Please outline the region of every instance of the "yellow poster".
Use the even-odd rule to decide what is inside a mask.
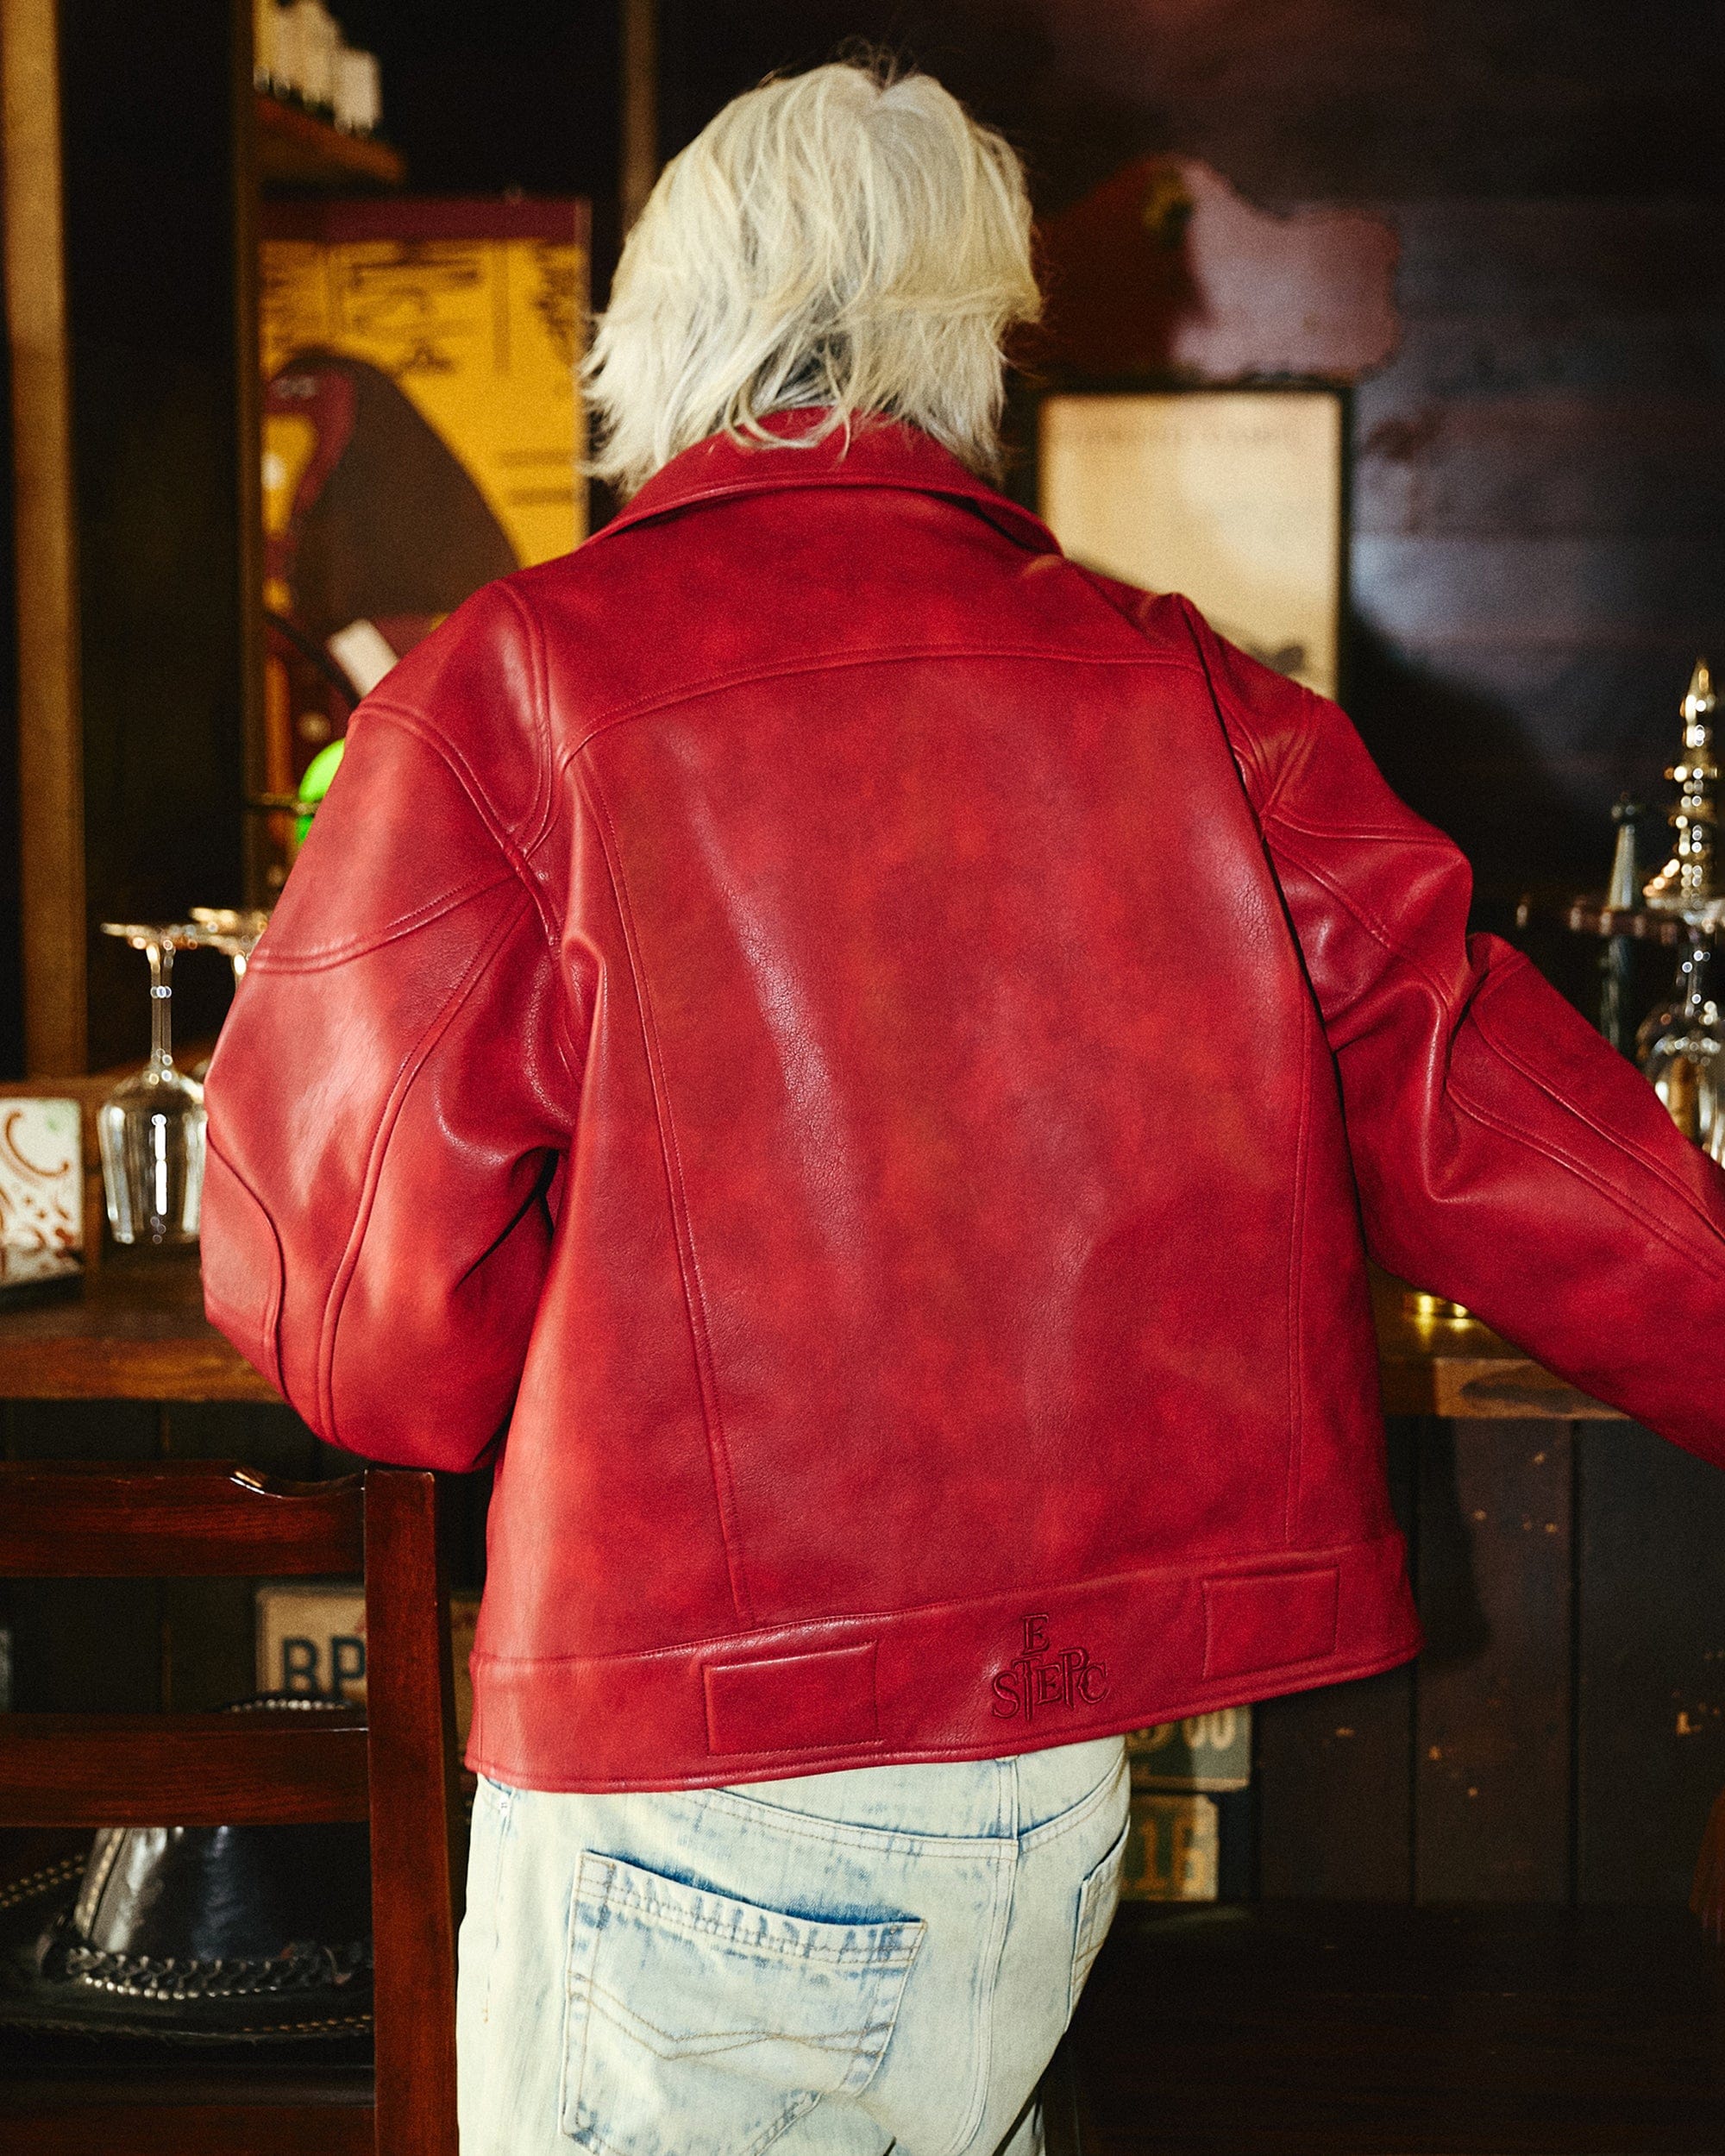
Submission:
[[[585,536],[584,436],[576,376],[587,314],[587,205],[576,202],[380,200],[269,204],[261,247],[260,337],[267,682],[256,785],[273,799],[292,794],[314,757],[342,733],[354,705],[454,607],[490,580],[568,551]]]

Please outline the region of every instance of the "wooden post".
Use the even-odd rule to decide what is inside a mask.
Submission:
[[[657,0],[622,0],[622,116],[619,202],[620,237],[624,237],[644,206],[658,174],[658,73]]]
[[[263,601],[262,414],[260,343],[260,191],[252,0],[230,0],[234,23],[232,79],[235,368],[239,459],[237,560],[241,641],[240,713],[244,747],[243,784],[248,797],[265,790],[263,770],[265,651]],[[242,881],[244,903],[267,905],[274,897],[265,883],[266,836],[261,820],[248,812],[244,820]]]
[[[86,944],[81,695],[62,190],[56,0],[0,0],[0,133],[3,133],[5,280],[12,378],[18,635],[20,843],[26,1063],[32,1074],[71,1075],[86,1069]]]
[[[456,2156],[455,2046],[456,1926],[462,1886],[456,1831],[456,1777],[448,1598],[437,1545],[436,1480],[429,1472],[372,1468],[365,1479],[365,1560],[375,1987],[377,2156]]]

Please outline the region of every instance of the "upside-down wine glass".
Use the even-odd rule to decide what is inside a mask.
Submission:
[[[175,937],[181,947],[212,948],[226,956],[230,962],[235,990],[245,977],[251,954],[270,921],[267,909],[195,907],[191,909],[191,923]],[[201,1084],[209,1071],[210,1058],[206,1056],[192,1065],[191,1076]]]
[[[198,1235],[204,1157],[205,1119],[202,1088],[173,1065],[170,1011],[173,951],[187,941],[177,927],[104,922],[102,927],[145,953],[149,966],[153,1043],[145,1069],[121,1083],[103,1103],[97,1116],[107,1211],[113,1235],[119,1244],[169,1245],[193,1241]]]
[[[218,950],[229,959],[236,987],[244,977],[251,953],[268,924],[269,915],[267,909],[194,907],[190,912],[198,946]]]

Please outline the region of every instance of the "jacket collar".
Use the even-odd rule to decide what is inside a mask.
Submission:
[[[596,542],[637,523],[713,500],[749,494],[812,487],[888,487],[934,493],[965,502],[1014,541],[1036,552],[1059,552],[1057,543],[1043,521],[975,475],[925,432],[901,421],[869,415],[854,420],[848,438],[842,430],[811,448],[795,446],[795,437],[810,431],[822,415],[818,410],[770,413],[762,424],[787,446],[743,447],[723,433],[712,435],[679,455],[651,477],[624,508],[593,536]]]

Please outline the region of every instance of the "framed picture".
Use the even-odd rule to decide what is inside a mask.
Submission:
[[[1049,394],[1039,407],[1038,474],[1041,512],[1068,554],[1089,567],[1156,592],[1179,592],[1194,600],[1217,632],[1268,664],[1328,697],[1337,695],[1343,566],[1344,399],[1333,389],[1292,388]]]

